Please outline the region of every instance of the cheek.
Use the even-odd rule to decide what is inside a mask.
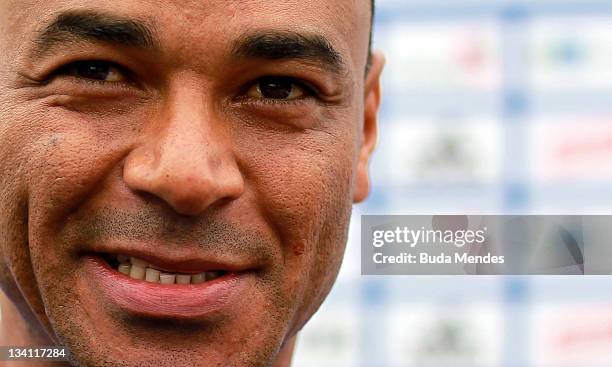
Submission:
[[[45,276],[53,263],[64,258],[48,247],[53,238],[44,235],[46,228],[42,224],[55,217],[53,213],[65,208],[71,195],[77,192],[79,176],[93,156],[79,141],[90,137],[86,135],[75,135],[71,129],[66,128],[68,121],[59,119],[60,123],[50,120],[48,114],[39,112],[25,101],[12,105],[3,100],[0,115],[0,210],[4,213],[0,219],[0,237],[5,272],[9,269],[10,275],[2,280],[4,285],[15,280],[30,307],[44,320],[44,307],[39,295],[44,285],[35,279],[45,281],[50,278]]]
[[[307,254],[313,250],[309,244],[315,242],[323,226],[329,219],[337,217],[343,205],[350,201],[353,161],[354,142],[349,135],[330,134],[319,132],[309,132],[284,141],[279,137],[264,141],[249,149],[249,154],[244,156],[243,164],[247,173],[247,179],[257,192],[259,206],[284,241],[292,250],[293,255]]]
[[[74,266],[73,259],[68,258],[61,242],[55,241],[68,214],[93,191],[99,188],[103,177],[122,155],[118,137],[103,133],[90,123],[61,114],[54,114],[49,109],[42,113],[33,112],[28,115],[19,113],[0,116],[6,127],[0,134],[0,144],[8,148],[0,152],[2,169],[0,175],[2,181],[9,179],[12,183],[2,187],[3,209],[8,205],[15,205],[19,197],[14,191],[19,189],[23,192],[21,205],[26,208],[27,217],[22,227],[24,234],[22,243],[14,245],[19,257],[28,260],[20,265],[14,264],[16,273],[31,273],[34,268],[41,288],[45,288],[45,280],[55,278],[47,276],[64,274],[66,266]],[[36,111],[33,107],[23,102],[24,109]],[[35,280],[31,280],[22,284],[35,284]],[[15,226],[14,222],[6,225]]]
[[[351,130],[347,129],[333,133],[314,131],[302,132],[290,137],[278,135],[255,139],[258,143],[249,145],[248,154],[241,155],[248,182],[255,190],[259,208],[270,227],[277,232],[283,246],[283,292],[296,302],[296,317],[293,328],[301,324],[313,313],[329,290],[339,268],[344,248],[352,200],[351,186],[354,162],[355,138]]]
[[[27,147],[27,153],[22,159],[23,164],[27,169],[26,185],[29,197],[30,227],[36,230],[41,228],[57,230],[69,214],[97,190],[102,190],[105,180],[118,165],[125,155],[130,145],[130,131],[124,128],[121,116],[103,119],[84,118],[81,114],[75,113],[59,108],[46,108],[38,123],[34,120]]]

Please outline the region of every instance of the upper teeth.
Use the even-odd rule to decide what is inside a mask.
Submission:
[[[172,284],[196,284],[217,278],[222,275],[220,271],[208,271],[195,274],[167,273],[157,269],[152,266],[145,261],[134,257],[129,258],[123,255],[118,255],[117,259],[119,262],[118,271],[135,279],[144,280],[151,283]]]

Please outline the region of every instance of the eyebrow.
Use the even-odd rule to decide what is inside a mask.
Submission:
[[[341,55],[326,38],[318,34],[271,30],[265,31],[266,30],[246,34],[238,38],[234,43],[233,50],[233,54],[241,58],[255,58],[273,60],[281,60],[285,59],[290,60],[304,60],[322,64],[326,68],[337,73],[342,73],[345,69],[345,63]]]
[[[87,40],[97,42],[111,43],[116,45],[149,49],[158,48],[159,43],[154,28],[139,20],[129,19],[107,14],[88,11],[70,11],[61,13],[36,36],[34,54],[38,56],[42,56],[58,44],[62,44]]]
[[[155,28],[142,21],[93,11],[67,11],[57,15],[55,19],[38,34],[35,40],[34,57],[41,57],[58,45],[74,42],[80,42],[84,40],[107,43],[122,46],[146,49],[160,49],[160,43],[156,34]],[[304,60],[319,63],[329,70],[339,74],[346,70],[345,63],[341,55],[323,35],[311,33],[301,33],[290,31],[267,30],[246,33],[233,42],[232,53],[239,58],[255,58],[273,60]]]

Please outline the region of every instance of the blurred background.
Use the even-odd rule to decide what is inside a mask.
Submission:
[[[578,276],[478,277],[458,276],[360,276],[359,223],[361,214],[612,214],[612,1],[578,0],[569,1],[537,0],[528,1],[462,0],[378,0],[374,44],[387,55],[379,145],[371,167],[374,187],[369,201],[355,208],[344,265],[331,295],[301,334],[295,359],[295,367],[381,367],[426,366],[583,367],[610,366],[612,362],[612,277]]]

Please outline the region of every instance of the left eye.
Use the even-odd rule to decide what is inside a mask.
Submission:
[[[305,97],[307,94],[306,90],[291,78],[283,77],[266,77],[258,80],[247,92],[247,96],[259,99],[284,100],[293,100]]]
[[[83,61],[81,62],[76,62],[67,66],[62,70],[61,74],[67,75],[79,78],[86,79],[108,82],[125,82],[127,79],[124,73],[110,63],[101,61]]]

